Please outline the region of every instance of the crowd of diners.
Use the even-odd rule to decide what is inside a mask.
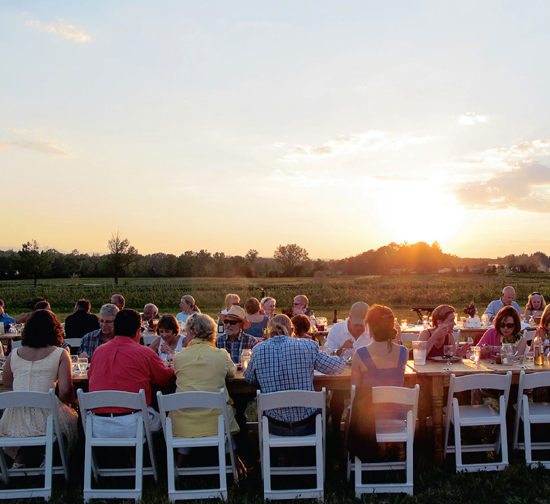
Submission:
[[[226,390],[232,435],[241,473],[247,470],[237,455],[248,452],[248,432],[245,411],[254,394],[228,392],[225,384],[235,377],[243,349],[252,351],[243,378],[266,393],[284,390],[313,390],[314,370],[329,375],[341,374],[346,367],[343,357],[351,361],[351,384],[362,390],[381,385],[403,386],[408,350],[399,343],[401,330],[390,308],[358,301],[351,306],[348,317],[332,326],[323,347],[312,337],[308,297],[298,294],[293,301],[292,317],[276,313],[276,299],[269,297],[248,299],[243,303],[237,294],[229,293],[216,320],[202,313],[191,295],[181,297],[179,314],[161,314],[153,303],[145,304],[142,313],[125,307],[124,296],[115,293],[99,310],[99,317],[90,312],[90,303],[83,299],[77,301],[72,314],[68,316],[63,327],[45,298],[34,298],[30,304],[30,311],[13,318],[4,313],[4,302],[0,299],[0,323],[7,332],[14,323],[24,324],[21,345],[4,358],[3,383],[7,389],[45,391],[57,385],[60,416],[68,446],[74,446],[78,437],[77,414],[70,405],[74,400],[70,351],[89,358],[88,381],[89,391],[108,390],[145,391],[152,430],[161,430],[160,418],[152,400],[153,388],[173,392]],[[540,292],[530,294],[524,315],[514,299],[514,288],[507,286],[499,299],[491,302],[485,312],[493,324],[478,343],[491,351],[494,345],[517,342],[520,354],[529,347],[521,332],[521,320],[541,319],[536,333],[544,342],[544,351],[549,352],[548,329],[550,322],[550,310]],[[282,435],[303,435],[314,431],[316,412],[310,408],[282,408],[266,412],[271,433]],[[418,338],[427,342],[428,356],[443,355],[443,345],[456,345],[453,333],[456,311],[451,305],[440,305],[432,312],[432,327],[423,331]],[[174,436],[179,437],[203,437],[217,434],[217,411],[179,411],[171,413]],[[93,429],[100,437],[134,435],[139,415],[120,408],[103,408],[94,412]],[[43,435],[46,429],[46,417],[23,408],[6,411],[0,420],[0,435],[12,437]],[[334,390],[329,404],[334,436],[340,442],[340,425],[349,391]],[[40,465],[42,454],[31,449],[13,448],[7,452],[16,467]],[[362,458],[385,459],[384,447],[364,454],[356,446],[348,447]],[[143,332],[155,328],[157,337],[148,347],[143,344]],[[190,450],[180,450],[177,464],[184,465],[193,454]],[[69,338],[81,338],[79,348],[67,349],[63,341]],[[383,413],[398,417],[403,412],[396,410]],[[357,433],[351,433],[350,437],[357,440]]]

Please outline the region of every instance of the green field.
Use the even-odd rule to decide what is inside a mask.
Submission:
[[[546,274],[511,275],[417,276],[345,276],[306,278],[251,279],[243,278],[147,278],[125,279],[117,286],[109,279],[101,278],[79,279],[55,279],[41,280],[37,288],[33,287],[32,282],[0,281],[0,298],[5,300],[7,314],[15,314],[27,310],[27,302],[35,296],[45,297],[62,320],[71,312],[76,300],[83,298],[91,300],[93,312],[97,313],[101,305],[108,301],[114,292],[125,295],[127,307],[142,310],[146,302],[154,302],[162,313],[178,313],[180,296],[191,293],[202,312],[213,315],[224,308],[225,293],[234,292],[240,295],[243,304],[248,297],[260,298],[262,286],[267,294],[277,299],[277,311],[291,307],[293,297],[298,294],[306,294],[310,300],[310,307],[318,315],[323,315],[332,320],[333,310],[337,309],[339,318],[346,317],[352,304],[360,300],[369,304],[378,303],[391,307],[398,318],[414,319],[415,315],[410,312],[412,306],[436,306],[440,304],[452,304],[459,312],[474,300],[481,313],[491,300],[499,298],[502,287],[512,285],[516,290],[516,300],[523,309],[531,292],[538,291],[550,300],[550,277]]]

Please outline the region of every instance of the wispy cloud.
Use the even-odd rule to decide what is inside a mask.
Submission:
[[[0,141],[0,150],[5,149],[25,149],[32,150],[59,157],[66,157],[70,155],[68,151],[50,140],[38,137],[32,137],[30,138],[25,138],[17,140],[4,141]],[[11,131],[17,134],[26,136],[28,131],[15,129]]]
[[[416,182],[425,181],[429,179],[426,177],[405,176],[397,175],[386,175],[388,176],[380,175],[373,175],[373,178],[380,180],[389,181],[407,181]]]
[[[472,112],[468,112],[468,113],[461,115],[458,120],[459,124],[469,126],[474,125],[477,123],[483,123],[487,122],[487,116],[485,115],[476,114]]]
[[[521,163],[514,169],[497,175],[484,182],[467,183],[453,191],[461,205],[470,209],[507,209],[511,208],[524,211],[542,213],[550,213],[550,166],[541,164],[535,161]]]
[[[28,19],[25,24],[36,29],[54,34],[58,36],[61,36],[76,43],[85,43],[91,41],[91,35],[79,29],[72,25],[66,23],[60,19],[56,23],[45,24],[36,19]]]
[[[335,139],[318,146],[308,146],[298,145],[290,149],[281,159],[285,161],[297,161],[303,159],[318,159],[352,154],[359,151],[380,151],[399,150],[408,145],[422,144],[435,138],[434,136],[394,135],[388,134],[382,131],[370,130],[365,133],[346,135],[340,135]]]

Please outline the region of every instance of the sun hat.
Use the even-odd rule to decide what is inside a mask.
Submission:
[[[219,312],[218,316],[223,323],[227,317],[231,317],[238,318],[243,324],[243,329],[247,329],[251,327],[251,323],[245,319],[245,310],[241,307],[233,304],[226,314],[220,313]]]

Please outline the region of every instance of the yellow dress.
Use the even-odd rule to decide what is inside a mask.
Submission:
[[[173,362],[176,375],[176,392],[196,391],[219,392],[221,388],[225,388],[231,432],[234,434],[239,432],[239,427],[235,419],[231,399],[227,391],[226,380],[234,379],[236,367],[226,350],[213,347],[209,341],[193,339],[186,348],[175,354]],[[216,435],[218,431],[218,420],[221,410],[202,408],[174,410],[169,415],[172,420],[173,436],[178,437],[204,437]]]

